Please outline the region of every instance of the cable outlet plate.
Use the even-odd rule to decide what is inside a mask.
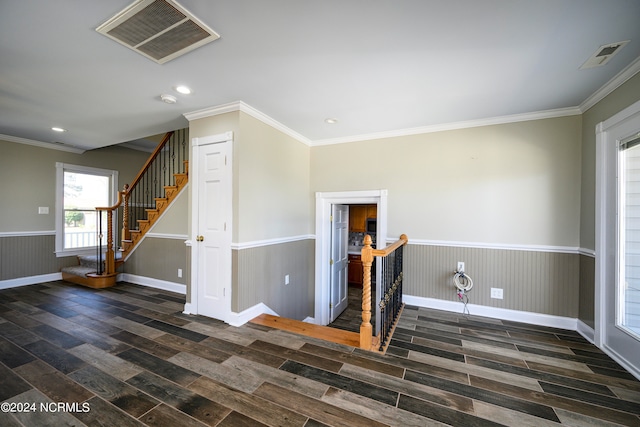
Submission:
[[[503,289],[501,288],[491,288],[491,298],[496,299],[503,299]]]

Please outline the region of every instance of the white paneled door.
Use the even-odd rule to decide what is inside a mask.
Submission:
[[[331,261],[330,308],[330,321],[332,322],[348,307],[348,229],[349,205],[333,205],[332,211],[331,244]]]
[[[231,141],[212,143],[197,147],[197,183],[197,191],[195,188],[192,196],[197,197],[193,207],[197,210],[197,220],[194,226],[193,244],[196,248],[194,255],[197,259],[196,275],[197,313],[227,322],[230,313],[231,289],[231,229],[230,225],[231,187],[230,165]]]

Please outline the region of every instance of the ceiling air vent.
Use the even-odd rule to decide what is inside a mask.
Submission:
[[[98,27],[96,31],[124,45],[158,63],[162,64],[219,38],[220,36],[192,15],[176,2],[172,0],[138,0]]]
[[[629,42],[629,40],[620,42],[601,46],[597,50],[579,69],[586,69],[600,66],[604,65],[616,54],[621,50],[621,48]]]

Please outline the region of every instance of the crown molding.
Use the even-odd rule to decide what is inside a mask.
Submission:
[[[0,134],[0,140],[39,147],[39,148],[43,148],[50,149],[78,154],[83,154],[86,150],[74,147],[67,146],[62,144],[53,143],[49,143],[40,141],[17,137],[9,135]]]
[[[414,135],[447,131],[486,126],[545,119],[577,115],[583,112],[577,107],[566,108],[526,113],[473,120],[440,124],[420,127],[373,133],[321,140],[317,140],[312,143],[313,146],[329,145],[361,141]]]
[[[231,112],[239,111],[243,112],[264,123],[276,129],[302,143],[308,146],[312,146],[312,141],[307,138],[268,116],[256,109],[241,101],[238,101],[230,103],[203,109],[184,114],[184,117],[189,121],[215,116]]]
[[[563,117],[582,114],[630,79],[640,71],[640,56],[578,106],[518,114],[479,119],[388,131],[317,140],[313,141],[296,132],[242,101],[238,101],[195,111],[190,113],[185,113],[184,117],[190,121],[236,111],[241,111],[311,147],[406,136],[440,132],[495,125]]]
[[[584,101],[579,107],[581,112],[585,112],[614,91],[640,71],[640,57],[635,60],[603,86]]]

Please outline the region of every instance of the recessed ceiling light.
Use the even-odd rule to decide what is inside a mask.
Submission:
[[[64,128],[58,127],[53,127],[50,129],[56,132],[65,132],[66,130]]]
[[[168,104],[174,104],[177,102],[177,98],[174,96],[166,94],[162,94],[161,96],[160,94],[160,99],[164,102]]]
[[[338,119],[334,118],[329,118],[325,119],[325,121],[327,124],[336,124],[338,121]]]
[[[187,95],[192,93],[192,91],[189,87],[182,85],[180,85],[174,88],[179,93]]]

